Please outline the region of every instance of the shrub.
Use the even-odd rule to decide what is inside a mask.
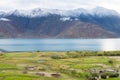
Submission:
[[[67,53],[67,56],[70,58],[78,58],[80,56],[79,53],[71,53],[73,52],[69,53],[71,52]]]
[[[119,77],[119,74],[118,73],[110,72],[105,72],[101,74],[101,77],[104,79],[106,79],[107,76],[111,77],[109,78]]]
[[[109,75],[110,78],[119,77],[119,73],[113,73]]]
[[[0,52],[0,56],[3,56],[5,54],[1,53]]]
[[[68,57],[64,55],[63,55],[52,55],[51,58],[54,59],[64,59]]]
[[[96,73],[92,73],[92,77],[98,77],[98,74]]]
[[[112,60],[108,60],[109,65],[110,64],[113,64],[115,62]]]
[[[36,52],[40,52],[38,49]]]

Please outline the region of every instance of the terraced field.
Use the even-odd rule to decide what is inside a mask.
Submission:
[[[73,52],[42,52],[36,51],[38,52],[22,52],[4,53],[0,53],[0,80],[91,80],[95,77],[98,77],[93,75],[94,71],[101,71],[106,70],[120,73],[120,55],[119,57],[120,52],[119,51],[115,52],[91,52],[87,51],[77,52],[79,51]],[[115,76],[103,78],[100,79],[102,80],[120,80],[119,73],[117,77],[115,73]],[[96,75],[99,75],[99,73],[96,73]],[[107,55],[110,54],[112,55]],[[104,75],[106,75],[105,73]]]

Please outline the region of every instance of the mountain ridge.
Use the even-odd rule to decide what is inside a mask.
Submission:
[[[95,7],[97,8],[89,9],[79,8],[70,10],[66,10],[52,9],[43,8],[41,9],[42,8],[37,8],[29,10],[16,10],[18,9],[9,11],[3,12],[5,11],[0,11],[0,15],[5,15],[5,16],[9,15],[13,15],[11,14],[18,16],[35,17],[47,16],[51,14],[51,15],[54,14],[62,16],[70,16],[68,17],[72,16],[70,17],[75,16],[76,16],[76,17],[80,15],[81,14],[91,15],[104,16],[109,16],[114,15],[114,16],[118,15],[116,16],[120,15],[119,13],[114,10],[110,9],[108,9],[101,7]]]
[[[9,12],[4,12],[0,11],[0,38],[119,38],[120,32],[120,17],[119,13],[113,10],[107,9],[102,7],[98,7],[91,10],[81,9],[82,8],[71,10],[66,10],[66,11],[54,9],[39,9],[39,8],[31,10],[20,10],[22,11],[17,10],[13,10]]]

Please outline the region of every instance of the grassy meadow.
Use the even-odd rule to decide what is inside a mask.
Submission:
[[[103,77],[99,80],[120,80],[119,74],[115,73],[115,74],[112,73],[118,71],[116,72],[120,73],[120,51],[103,52],[89,51],[80,51],[68,52],[70,51],[64,52],[43,52],[38,51],[34,52],[18,52],[4,53],[0,53],[0,80],[97,80],[96,77],[98,77],[100,75]],[[101,74],[97,73],[97,71],[102,71],[108,70],[109,68],[109,72],[103,72],[103,73],[101,72]],[[116,70],[111,73],[110,72],[112,70]],[[110,77],[107,77],[108,76]]]

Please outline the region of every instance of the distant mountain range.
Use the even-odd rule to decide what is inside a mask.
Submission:
[[[48,9],[40,9],[26,10],[22,10],[4,11],[0,11],[0,38],[120,38],[120,14],[113,10],[108,9],[101,7],[96,7],[96,8],[89,10],[84,9],[80,8],[81,9],[67,10]]]

